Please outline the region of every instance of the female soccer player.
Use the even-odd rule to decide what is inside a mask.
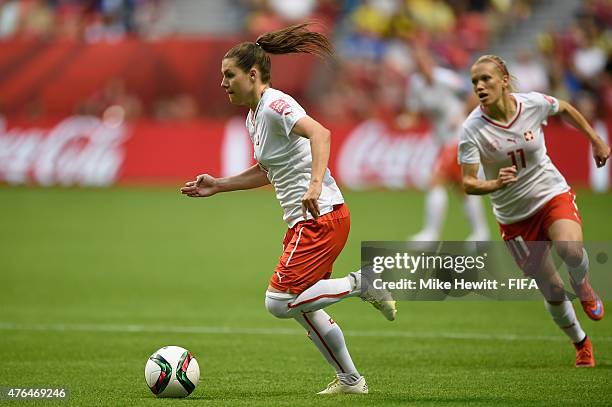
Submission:
[[[550,259],[549,244],[536,244],[531,242],[550,241],[569,269],[571,283],[587,316],[593,320],[600,320],[604,314],[603,304],[591,287],[587,276],[589,261],[582,244],[582,224],[575,201],[575,196],[564,178],[553,164],[546,152],[542,127],[550,115],[559,114],[587,137],[592,144],[594,160],[598,167],[604,166],[610,155],[610,148],[594,131],[581,114],[567,102],[539,93],[512,93],[511,77],[503,60],[495,55],[486,55],[479,58],[471,68],[473,89],[481,104],[473,110],[463,125],[458,154],[462,169],[464,190],[469,194],[491,194],[491,201],[504,241],[525,273],[535,279],[546,300],[545,305],[556,324],[569,336],[576,348],[576,367],[594,366],[592,343],[581,328],[571,303],[564,294],[563,283]],[[478,180],[477,175],[479,165],[483,165],[486,180]]]
[[[340,326],[322,309],[344,298],[361,295],[361,271],[354,272],[343,278],[329,279],[333,263],[343,248],[348,237],[350,222],[349,212],[342,195],[327,167],[330,150],[330,132],[306,114],[304,110],[291,96],[270,87],[270,55],[303,52],[327,57],[333,51],[326,36],[308,30],[306,23],[261,35],[256,42],[246,42],[236,45],[226,53],[222,61],[222,85],[231,103],[249,107],[246,124],[254,149],[256,164],[240,174],[225,178],[216,178],[207,174],[198,175],[195,181],[187,182],[180,192],[191,197],[208,197],[217,193],[255,188],[272,183],[289,227],[283,242],[284,250],[272,275],[266,294],[265,304],[269,312],[280,318],[293,318],[305,328],[310,338],[327,361],[336,371],[336,378],[320,394],[343,393],[368,393],[368,388],[364,377],[359,374],[350,356]],[[395,318],[395,302],[371,297],[366,298],[390,320]]]
[[[460,187],[461,183],[461,169],[457,161],[457,144],[461,125],[468,111],[472,109],[477,102],[469,97],[467,102],[462,101],[469,90],[466,81],[454,72],[436,65],[431,56],[423,47],[416,44],[413,48],[416,69],[411,79],[408,104],[411,114],[422,113],[430,120],[435,140],[440,145],[440,152],[432,168],[433,172],[425,198],[425,222],[422,230],[409,238],[413,241],[435,241],[440,239],[444,219],[446,215],[448,199],[446,187],[448,185]],[[464,212],[471,229],[466,241],[488,241],[490,237],[482,203],[480,197],[461,194],[464,200]]]

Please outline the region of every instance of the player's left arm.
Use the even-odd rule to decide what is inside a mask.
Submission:
[[[569,103],[563,100],[559,100],[559,106],[558,113],[562,118],[566,120],[574,127],[579,130],[588,138],[592,145],[594,159],[597,167],[601,167],[605,165],[610,156],[610,148],[602,138],[597,135],[597,134],[581,113]]]
[[[330,154],[331,136],[331,132],[315,120],[308,116],[304,116],[296,122],[292,132],[298,135],[309,139],[311,148],[312,160],[311,176],[309,188],[302,198],[302,209],[304,218],[306,218],[306,211],[310,212],[315,219],[319,216],[320,210],[318,203],[318,199],[322,191],[322,183],[328,163]]]

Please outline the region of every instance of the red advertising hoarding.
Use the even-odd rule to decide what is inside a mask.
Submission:
[[[245,128],[243,116],[225,120],[202,120],[186,122],[162,122],[143,120],[128,124],[86,116],[72,116],[60,121],[32,123],[27,124],[0,119],[0,183],[17,184],[103,186],[119,183],[168,183],[181,182],[204,172],[216,175],[231,175],[252,164],[252,147]],[[376,119],[339,127],[328,126],[332,132],[332,153],[330,168],[335,178],[344,186],[357,189],[375,187],[401,188],[425,186],[438,149],[425,128],[397,131]],[[555,120],[545,130],[549,156],[573,186],[592,186],[600,190],[607,189],[611,165],[598,171],[593,168],[588,142],[578,132]],[[609,127],[601,123],[597,125],[599,134],[604,135]]]

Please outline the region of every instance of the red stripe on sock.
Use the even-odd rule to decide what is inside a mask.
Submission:
[[[294,303],[296,304],[289,303],[288,306],[290,308],[294,308],[304,304],[312,302],[322,298],[335,298],[344,296],[350,293],[350,291],[346,291],[338,294],[323,294],[318,296],[311,299],[306,300],[299,303]]]
[[[301,313],[308,324],[316,334],[330,355],[334,361],[338,366],[342,373],[346,373],[338,361],[335,357],[331,350],[326,343],[320,334],[311,322],[306,315],[306,313]]]

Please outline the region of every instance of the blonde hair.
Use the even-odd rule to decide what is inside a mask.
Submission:
[[[488,54],[490,55],[484,55],[478,58],[474,64],[475,65],[485,62],[490,62],[494,64],[500,73],[502,77],[507,76],[508,78],[508,90],[511,92],[516,92],[516,85],[515,87],[516,78],[510,74],[505,61],[500,57],[496,55]]]

